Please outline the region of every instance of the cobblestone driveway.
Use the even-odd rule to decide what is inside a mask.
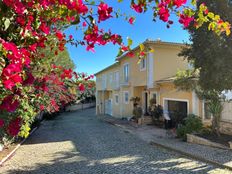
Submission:
[[[102,122],[95,117],[93,108],[88,110],[69,113],[64,114],[51,121],[45,121],[42,125],[16,153],[13,157],[0,168],[0,173],[13,174],[29,173],[36,174],[109,174],[143,174],[147,173],[152,174],[174,174],[176,173],[181,174],[196,173],[194,174],[205,173],[230,173],[229,171],[218,169],[212,166],[184,157],[178,155],[153,146],[149,145],[136,137],[112,125]]]

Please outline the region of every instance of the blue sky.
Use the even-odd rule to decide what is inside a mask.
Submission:
[[[128,37],[132,38],[133,42],[132,48],[135,47],[147,39],[151,39],[155,40],[159,38],[163,41],[178,42],[184,42],[188,41],[189,36],[187,31],[183,30],[176,18],[177,17],[172,16],[171,18],[174,22],[170,29],[167,29],[165,23],[161,21],[157,20],[157,22],[152,22],[152,13],[153,12],[149,11],[144,14],[140,14],[138,15],[129,8],[129,2],[125,2],[119,4],[114,1],[108,1],[109,4],[119,9],[124,9],[120,10],[136,17],[134,25],[130,24],[122,18],[116,19],[110,19],[104,22],[100,23],[100,27],[106,30],[111,29],[112,33],[116,33],[122,35],[126,43],[126,38]],[[81,72],[85,72],[89,74],[93,74],[110,65],[114,63],[119,47],[116,45],[109,44],[105,46],[96,46],[95,50],[96,52],[94,53],[86,51],[85,47],[81,46],[75,47],[76,46],[67,45],[70,56],[74,62],[76,66],[76,71]],[[69,28],[65,32],[67,35],[72,34],[74,38],[79,40],[83,38],[83,35],[81,35],[81,32],[77,31],[74,26]]]

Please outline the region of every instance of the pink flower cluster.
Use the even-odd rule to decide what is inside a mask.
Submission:
[[[7,130],[8,134],[12,136],[12,137],[17,136],[19,132],[21,127],[21,123],[22,121],[20,117],[18,117],[10,121],[9,126],[8,124]]]
[[[108,18],[112,17],[111,14],[113,10],[112,7],[108,7],[108,5],[102,2],[98,7],[98,22],[107,20]]]
[[[174,22],[170,20],[169,21],[171,7],[176,9],[181,7],[185,5],[187,1],[188,0],[160,0],[159,2],[158,0],[157,11],[156,15],[158,15],[160,20],[165,21],[163,22],[168,22],[167,27],[170,27],[168,26]],[[192,16],[188,16],[184,14],[181,14],[180,17],[179,21],[185,28],[189,26],[190,22],[194,19],[193,18]],[[136,12],[141,13],[144,11],[145,5],[145,4],[141,2],[137,4],[133,3],[131,7],[131,8],[135,10]],[[131,21],[130,23],[132,23]]]

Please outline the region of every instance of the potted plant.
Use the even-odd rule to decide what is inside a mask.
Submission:
[[[149,109],[149,113],[152,118],[153,122],[156,123],[163,115],[163,109],[161,105],[157,105],[156,102],[156,101],[153,97],[150,101],[150,105],[148,111]]]
[[[129,100],[133,102],[133,107],[134,105],[133,112],[133,117],[137,122],[138,124],[142,124],[142,116],[143,112],[141,106],[139,105],[140,99],[139,97],[133,97]]]

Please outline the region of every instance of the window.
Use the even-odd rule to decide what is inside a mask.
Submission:
[[[116,93],[115,95],[115,104],[118,104],[119,102],[119,97]]]
[[[143,71],[146,69],[146,59],[144,58],[143,57],[140,63],[140,70]]]
[[[113,74],[111,72],[109,75],[109,80],[110,86],[112,84],[113,80]]]
[[[107,78],[108,77],[104,74],[103,76],[102,74],[102,88],[106,88]]]
[[[124,94],[124,103],[128,104],[129,102],[129,92],[125,91]]]
[[[101,79],[101,77],[99,76],[97,77],[96,78],[96,82],[97,84],[100,83]]]
[[[123,68],[124,78],[124,82],[129,82],[129,64],[125,64]]]
[[[116,89],[117,88],[119,88],[119,71],[116,71],[114,74],[114,80],[116,81],[114,81]]]

